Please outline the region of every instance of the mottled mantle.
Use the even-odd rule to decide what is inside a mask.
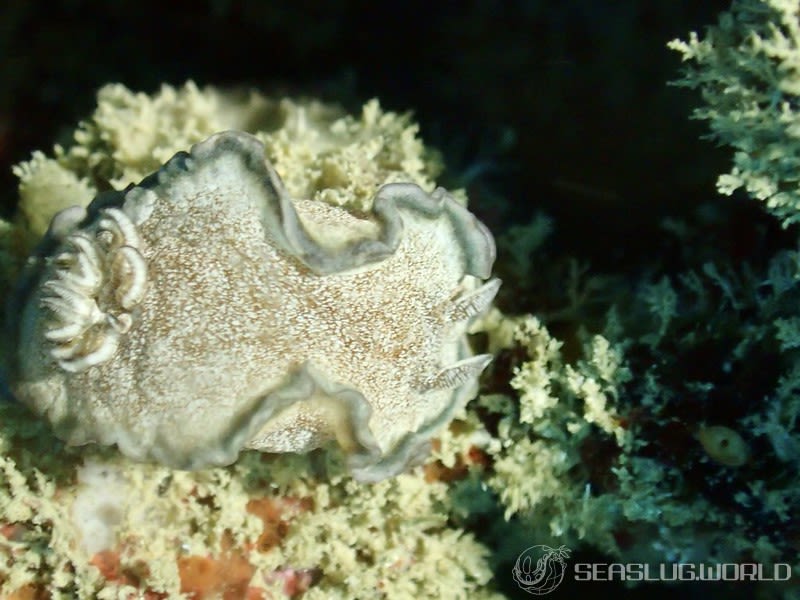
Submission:
[[[231,464],[244,447],[270,452],[304,452],[335,439],[347,453],[355,477],[373,481],[400,472],[424,453],[429,439],[475,391],[477,377],[489,361],[488,355],[472,356],[464,336],[468,319],[486,310],[500,284],[490,277],[495,245],[487,229],[440,188],[429,194],[414,184],[387,184],[378,190],[371,214],[355,214],[325,203],[290,199],[254,136],[224,131],[175,156],[157,172],[127,190],[99,195],[85,210],[76,206],[58,214],[27,268],[11,306],[15,351],[9,363],[14,395],[50,420],[57,434],[72,444],[117,444],[123,453],[138,460],[154,459],[179,469]]]

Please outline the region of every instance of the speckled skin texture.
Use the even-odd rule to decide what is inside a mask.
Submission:
[[[137,460],[156,460],[180,469],[232,463],[244,447],[271,452],[304,452],[334,440],[348,453],[353,473],[363,481],[394,475],[419,459],[429,439],[471,395],[489,356],[471,356],[465,333],[468,320],[488,307],[500,283],[489,278],[495,247],[488,230],[440,188],[429,195],[414,184],[389,184],[378,190],[372,214],[356,215],[321,202],[290,200],[257,139],[239,132],[222,132],[176,156],[154,174],[129,190],[99,196],[86,210],[75,208],[57,216],[30,264],[14,300],[21,320],[13,326],[17,349],[11,362],[14,395],[51,421],[57,434],[72,444],[117,444],[123,453]]]

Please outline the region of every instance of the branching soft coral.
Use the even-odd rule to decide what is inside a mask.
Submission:
[[[709,28],[703,38],[692,32],[688,41],[674,40],[668,46],[681,53],[688,65],[684,77],[677,85],[700,89],[705,104],[693,112],[695,118],[709,121],[713,138],[736,149],[732,171],[719,177],[717,185],[720,192],[729,195],[740,188],[759,200],[787,226],[800,221],[800,28],[798,0],[735,0],[730,11],[721,15],[717,25]]]

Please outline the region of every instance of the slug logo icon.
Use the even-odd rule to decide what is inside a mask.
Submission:
[[[528,548],[519,555],[512,571],[513,578],[524,591],[534,595],[544,595],[551,592],[558,587],[563,580],[566,567],[565,559],[569,557],[570,550],[564,544],[558,548],[554,548],[544,545],[536,545]]]

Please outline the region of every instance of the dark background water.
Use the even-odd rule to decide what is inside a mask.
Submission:
[[[581,257],[598,270],[633,274],[647,267],[663,216],[693,218],[701,208],[724,206],[722,224],[731,245],[740,244],[739,225],[763,218],[754,203],[718,198],[713,188],[716,175],[727,168],[729,153],[699,139],[705,125],[688,120],[698,96],[666,84],[679,76],[680,57],[666,48],[666,41],[713,23],[728,2],[688,0],[567,0],[500,2],[289,2],[205,0],[169,1],[13,0],[0,3],[0,197],[3,217],[13,213],[16,183],[9,169],[36,149],[49,150],[55,141],[66,143],[78,120],[92,113],[96,89],[107,82],[120,82],[134,90],[154,93],[162,83],[180,85],[189,78],[201,85],[256,87],[266,93],[313,95],[356,111],[365,100],[378,96],[387,110],[414,110],[424,140],[442,150],[448,169],[441,183],[468,187],[473,209],[498,233],[541,210],[554,218],[553,251]],[[676,592],[643,587],[631,592],[613,591],[618,597],[643,597]],[[499,584],[509,593],[514,589],[510,577]],[[593,587],[563,593],[601,591]]]
[[[690,0],[591,0],[432,2],[273,2],[261,0],[129,1],[54,0],[37,2],[10,0],[0,6],[0,195],[7,216],[15,203],[10,165],[27,158],[33,149],[49,149],[55,140],[65,141],[77,121],[93,111],[95,90],[105,83],[118,81],[137,91],[154,92],[163,81],[178,85],[191,78],[201,85],[251,85],[266,92],[309,94],[345,104],[354,111],[370,97],[379,97],[386,109],[415,111],[424,139],[443,150],[453,184],[466,184],[481,215],[492,227],[527,219],[535,209],[553,216],[567,251],[591,256],[602,268],[642,252],[660,215],[686,210],[713,197],[714,175],[725,167],[728,155],[697,139],[705,129],[687,118],[696,96],[666,84],[678,76],[680,56],[664,47],[667,41],[713,22],[727,3]],[[597,253],[597,242],[602,241],[606,251]]]

